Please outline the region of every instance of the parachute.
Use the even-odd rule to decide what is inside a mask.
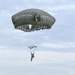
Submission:
[[[37,46],[29,46],[28,48],[32,49],[33,48],[37,48]]]
[[[38,9],[28,9],[21,11],[12,16],[12,21],[14,25],[15,29],[19,29],[25,32],[29,32],[37,30],[41,30],[42,28],[42,30],[46,29],[50,29],[55,22],[55,18],[48,13],[42,10]]]

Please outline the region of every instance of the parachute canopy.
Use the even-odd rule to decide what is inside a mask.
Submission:
[[[32,49],[33,48],[37,48],[37,46],[29,46],[28,48]]]
[[[19,12],[16,14],[12,16],[12,21],[14,25],[15,28],[18,29],[23,30],[21,31],[29,32],[42,29],[50,29],[51,27],[55,22],[55,18],[46,12],[42,10],[38,9],[25,9],[27,10],[22,10],[24,11]]]

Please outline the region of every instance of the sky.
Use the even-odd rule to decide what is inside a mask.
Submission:
[[[75,0],[39,0],[10,0],[8,1],[4,0],[0,0],[0,75],[75,75],[75,25]],[[13,15],[18,12],[26,9],[30,9],[31,8],[35,8],[43,10],[47,12],[53,16],[56,20],[56,21],[52,27],[51,29],[47,30],[43,30],[31,32],[24,32],[20,30],[14,28],[14,26],[11,19],[12,15]],[[30,58],[30,52],[33,51],[35,52],[35,57],[31,63]],[[35,45],[38,47],[33,49],[28,49],[28,46],[32,46],[30,45]]]

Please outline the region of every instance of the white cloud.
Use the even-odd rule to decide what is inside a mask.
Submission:
[[[7,48],[7,46],[1,46],[0,44],[0,50],[3,49]]]
[[[50,62],[48,63],[53,62],[66,62],[64,63],[69,62],[75,62],[75,52],[71,52],[65,53],[57,52],[45,51],[39,51],[34,55],[38,56],[33,60],[44,62],[48,62],[46,63]]]
[[[68,48],[68,46],[63,45],[55,43],[43,43],[42,46],[52,48]]]
[[[74,74],[74,68],[72,68],[71,64],[74,65],[75,65],[75,64],[72,64],[72,62],[75,62],[75,52],[67,53],[54,52],[48,51],[37,51],[35,52],[35,56],[32,62],[30,62],[30,52],[25,51],[21,50],[23,51],[13,50],[9,51],[11,50],[0,50],[0,64],[5,68],[4,66],[8,66],[8,70],[10,65],[11,68],[13,65],[14,68],[13,69],[17,68],[15,69],[19,68],[18,67],[22,69],[23,66],[25,68],[26,67],[30,68],[28,67],[33,67],[33,69],[38,70],[34,68],[36,68],[36,67],[40,69],[41,68],[42,70],[46,70],[46,69],[51,71],[55,71],[55,73],[59,71],[64,72],[71,73],[69,74]],[[53,74],[53,73],[54,72],[48,72],[51,73]],[[58,74],[55,74],[53,75],[56,75]],[[39,65],[40,67],[38,67]],[[63,73],[62,75],[64,75]]]
[[[66,18],[61,21],[66,22],[67,21],[66,25],[65,22],[63,27],[63,23],[59,24],[60,26],[60,28],[57,27],[59,27],[58,24],[53,27],[56,27],[54,28],[59,31],[60,30],[64,27],[64,28],[68,27],[67,29],[70,29],[71,33],[73,32],[74,34],[74,30],[70,27],[69,28],[68,23],[70,26],[70,24],[73,25],[74,18],[74,15],[70,15],[75,12],[75,7],[74,0],[69,1],[67,0],[48,0],[32,0],[34,1],[29,0],[15,1],[11,0],[7,2],[4,1],[6,0],[1,0],[0,8],[1,6],[0,15],[0,21],[1,19],[0,26],[0,59],[0,74],[3,75],[26,75],[24,74],[31,75],[46,75],[47,72],[47,75],[75,75],[75,52],[63,52],[39,51],[39,46],[41,47],[41,49],[44,49],[44,47],[51,49],[53,49],[52,48],[56,50],[57,49],[61,49],[63,51],[63,47],[65,51],[67,49],[73,50],[72,49],[72,48],[75,49],[75,42],[70,42],[71,41],[72,37],[72,35],[70,35],[69,39],[66,39],[68,38],[67,33],[68,31],[66,30],[66,36],[63,34],[65,37],[65,38],[58,37],[62,35],[62,34],[61,34],[57,35],[58,32],[50,32],[52,33],[47,34],[47,32],[43,31],[27,33],[17,30],[15,30],[11,20],[12,12],[13,14],[23,9],[31,8],[35,7],[36,8],[40,8],[47,11],[51,12],[55,14],[56,12],[57,16],[57,24],[58,22],[58,19],[63,18],[60,16],[64,16],[62,15],[63,13],[65,17]],[[41,45],[38,46],[37,51],[35,51],[35,57],[31,63],[30,61],[30,52],[31,50],[28,51],[25,47],[29,47],[26,45],[35,44],[34,38],[36,40],[38,44],[42,43]],[[72,13],[67,14],[66,15],[64,11],[69,11]],[[20,47],[16,50],[16,46]],[[59,42],[54,42],[57,41],[57,37]],[[60,42],[63,41],[64,41],[64,38],[66,41],[64,42]],[[69,40],[69,42],[66,42],[67,40]],[[63,11],[64,12],[59,12],[59,11]],[[72,18],[73,19],[69,19],[70,18],[68,17]],[[66,20],[68,19],[70,20],[71,21]],[[59,32],[60,34],[62,31]],[[65,33],[65,31],[62,32]],[[72,20],[72,24],[71,23]],[[73,27],[75,26],[71,26]],[[70,17],[71,16],[73,17]],[[73,36],[74,38],[74,35]],[[49,37],[46,37],[47,36]],[[56,39],[55,38],[56,36]],[[32,42],[34,43],[31,43]]]
[[[75,5],[56,5],[58,6],[53,6],[51,9],[50,7],[47,9],[51,10],[60,11],[60,10],[63,11],[63,10],[68,11],[72,10],[73,12],[75,9]]]
[[[63,53],[58,52],[44,51],[35,51],[35,57],[32,62],[36,65],[38,64],[47,63],[60,63],[63,62],[61,63],[66,62],[64,63],[71,62],[75,62],[75,52]],[[26,64],[24,64],[22,65],[25,65],[28,63],[29,65],[30,63],[30,51],[26,51],[22,50],[23,51],[19,50],[0,50],[0,60],[3,61],[7,61],[7,59],[10,63],[12,61],[16,62],[21,61],[21,65],[20,63],[21,66],[22,64],[23,63],[25,63],[24,60],[25,62],[26,60]]]
[[[41,44],[43,47],[56,48],[75,48],[75,43],[73,42],[63,42],[57,43],[59,42],[55,43],[49,43],[46,42]]]
[[[35,0],[36,2],[47,3],[54,3],[54,1],[52,0],[47,0],[49,1],[43,0],[44,1],[40,0]]]

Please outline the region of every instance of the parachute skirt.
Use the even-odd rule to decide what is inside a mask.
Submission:
[[[50,29],[55,22],[55,18],[46,12],[42,10],[38,9],[26,9],[28,10],[24,10],[12,16],[12,21],[14,25],[15,28],[18,29],[23,30],[21,31],[29,32],[37,30],[46,29]]]

